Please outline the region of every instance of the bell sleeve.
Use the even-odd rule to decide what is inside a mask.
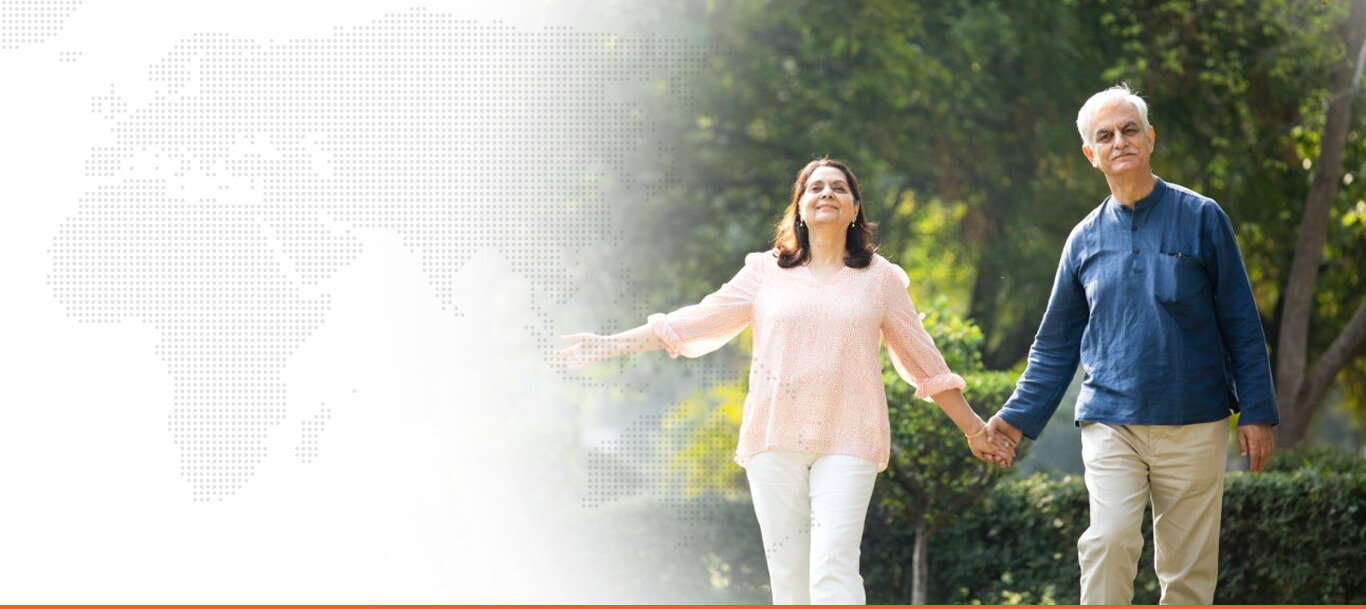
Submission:
[[[747,254],[745,265],[738,274],[700,302],[667,314],[655,314],[648,317],[648,324],[665,345],[667,351],[671,357],[685,356],[695,358],[719,349],[741,332],[753,320],[753,303],[761,285],[764,266],[773,264],[771,252]]]
[[[891,268],[890,278],[883,282],[886,311],[881,328],[892,363],[900,376],[916,388],[916,397],[926,400],[943,391],[965,388],[965,380],[950,371],[942,355],[924,326],[907,291],[909,279],[905,272],[898,266],[888,263]]]

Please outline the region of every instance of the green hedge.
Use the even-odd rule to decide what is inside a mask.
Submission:
[[[1275,604],[1366,603],[1366,571],[1361,560],[1366,553],[1366,474],[1327,472],[1304,468],[1286,473],[1230,474],[1226,478],[1221,534],[1220,572],[1215,601],[1220,604]],[[938,534],[932,544],[929,601],[946,604],[1078,603],[1079,573],[1075,544],[1089,522],[1087,494],[1081,477],[1054,479],[1038,476],[1003,483],[975,510],[956,525]],[[899,568],[909,572],[909,551],[914,535],[907,531],[893,531],[880,538],[866,537],[864,571],[871,603],[902,603],[908,598],[895,575]],[[1135,604],[1155,604],[1160,594],[1152,566],[1150,513],[1143,523],[1145,546],[1135,586]]]
[[[1220,552],[1220,578],[1215,601],[1221,604],[1366,604],[1366,569],[1361,568],[1366,549],[1366,469],[1358,456],[1305,462],[1305,452],[1278,453],[1275,472],[1258,474],[1233,473],[1226,476]],[[767,573],[757,526],[748,502],[711,499],[702,501],[613,503],[589,512],[595,525],[583,528],[582,553],[566,567],[565,577],[611,582],[576,601],[599,603],[762,603],[767,601]],[[1004,481],[956,524],[938,533],[931,543],[929,603],[935,604],[1077,603],[1080,594],[1075,542],[1088,525],[1088,497],[1081,477],[1050,478],[1041,475]],[[862,570],[870,604],[905,604],[910,598],[909,582],[914,534],[908,528],[888,525],[884,514],[870,513],[864,540]],[[1144,518],[1145,546],[1134,590],[1136,604],[1157,603],[1159,592],[1152,566],[1150,516]]]
[[[937,534],[931,545],[928,599],[933,604],[1076,604],[1079,598],[1079,571],[1075,543],[1089,523],[1087,493],[1081,477],[1072,476],[1056,479],[1038,475],[1029,479],[1004,481],[975,509],[955,525]],[[864,575],[872,603],[889,604],[905,602],[900,582],[883,582],[882,571],[889,566],[874,558],[881,555],[896,557],[914,542],[914,532],[897,530],[882,538],[865,537]],[[1151,543],[1146,544],[1135,588],[1135,604],[1156,602],[1156,584],[1151,565]],[[1146,517],[1144,527],[1145,540],[1151,538]]]
[[[1334,604],[1366,602],[1366,503],[1366,473],[1321,473],[1310,470],[1298,470],[1288,474],[1229,476],[1226,482],[1223,529],[1221,533],[1220,582],[1216,603],[1285,604],[1293,603]]]
[[[1269,472],[1287,473],[1301,470],[1314,471],[1322,473],[1351,473],[1366,474],[1366,458],[1338,447],[1330,446],[1304,446],[1291,450],[1285,450],[1274,452],[1265,470]]]

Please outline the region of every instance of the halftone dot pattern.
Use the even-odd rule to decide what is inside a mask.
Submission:
[[[588,481],[582,504],[586,508],[596,508],[608,503],[643,494],[671,508],[678,519],[685,522],[701,522],[710,516],[714,506],[726,498],[713,493],[701,493],[690,487],[726,488],[738,471],[731,461],[735,444],[733,435],[710,435],[702,442],[693,441],[690,426],[676,426],[670,415],[645,415],[638,418],[615,440],[603,442],[588,455],[587,466]],[[719,415],[713,410],[700,425],[712,424]],[[676,543],[691,543],[691,535],[685,535]]]
[[[266,457],[269,432],[287,418],[288,392],[281,371],[326,319],[333,302],[319,287],[364,252],[358,229],[392,230],[418,260],[442,309],[458,317],[452,278],[478,251],[494,249],[533,287],[527,298],[541,325],[527,330],[546,352],[559,342],[547,305],[564,303],[575,292],[570,255],[611,238],[611,208],[603,193],[607,179],[632,188],[627,163],[645,142],[650,121],[635,104],[610,100],[609,89],[698,70],[705,60],[704,49],[679,41],[579,32],[559,26],[528,33],[503,24],[474,22],[417,8],[354,27],[337,27],[324,38],[283,41],[245,39],[222,33],[201,33],[184,40],[148,69],[148,101],[131,108],[116,86],[91,100],[91,112],[108,120],[114,142],[92,150],[84,168],[94,187],[81,198],[75,214],[60,225],[52,243],[49,285],[69,317],[87,324],[140,320],[160,333],[156,349],[173,380],[173,408],[167,428],[180,451],[181,470],[197,501],[221,500],[240,492]],[[302,425],[298,458],[316,460],[323,419]]]
[[[588,483],[583,502],[583,507],[594,508],[605,503],[640,494],[644,491],[662,492],[666,499],[682,500],[682,491],[677,489],[666,489],[661,474],[666,470],[673,457],[666,455],[657,455],[657,446],[661,439],[662,415],[642,415],[615,440],[604,441],[588,456]],[[687,438],[680,432],[669,439],[681,444]]]
[[[42,43],[58,35],[64,28],[64,21],[82,5],[82,0],[0,0],[0,50],[14,50],[23,46]]]
[[[736,479],[744,474],[733,462],[738,435],[739,420],[732,420],[716,403],[690,404],[686,400],[675,403],[669,414],[638,416],[616,440],[602,441],[589,453],[587,461],[587,485],[582,500],[583,508],[596,508],[608,503],[643,495],[670,507],[678,519],[686,523],[700,523],[713,515],[714,507],[727,498],[708,489],[733,489]],[[703,388],[737,382],[734,369],[721,364],[701,365],[705,360],[699,360],[698,365],[690,367],[697,386]],[[751,378],[756,374],[773,374],[758,362],[753,362]],[[695,535],[684,534],[673,543],[688,544],[698,541]]]
[[[332,409],[324,407],[320,412],[309,419],[301,422],[300,441],[295,451],[295,456],[304,464],[312,463],[319,455],[320,437],[325,430],[328,422],[331,418]]]
[[[587,483],[581,503],[584,508],[597,508],[609,503],[640,496],[668,506],[679,521],[689,524],[702,524],[715,515],[716,507],[728,499],[715,489],[735,489],[736,481],[745,474],[734,462],[741,421],[735,420],[716,403],[692,404],[684,400],[674,403],[668,415],[639,415],[617,439],[600,442],[588,455],[586,473]],[[734,366],[710,356],[678,363],[686,368],[693,383],[699,388],[730,385],[738,381]],[[758,376],[774,382],[777,374],[762,361],[752,359],[748,376],[751,383]],[[695,534],[686,532],[669,541],[679,547],[705,542]],[[779,387],[785,392],[796,392],[797,388],[785,383]],[[805,446],[794,446],[798,450],[806,450]]]

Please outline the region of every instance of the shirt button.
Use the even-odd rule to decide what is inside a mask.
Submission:
[[[1133,249],[1133,251],[1134,254],[1139,254],[1140,252],[1141,251],[1137,248]]]

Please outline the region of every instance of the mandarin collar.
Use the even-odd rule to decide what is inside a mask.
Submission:
[[[1152,191],[1145,197],[1137,201],[1131,209],[1118,201],[1112,196],[1108,197],[1109,202],[1119,211],[1136,213],[1140,213],[1148,210],[1160,200],[1168,188],[1165,182],[1159,177],[1155,177],[1155,182]]]

